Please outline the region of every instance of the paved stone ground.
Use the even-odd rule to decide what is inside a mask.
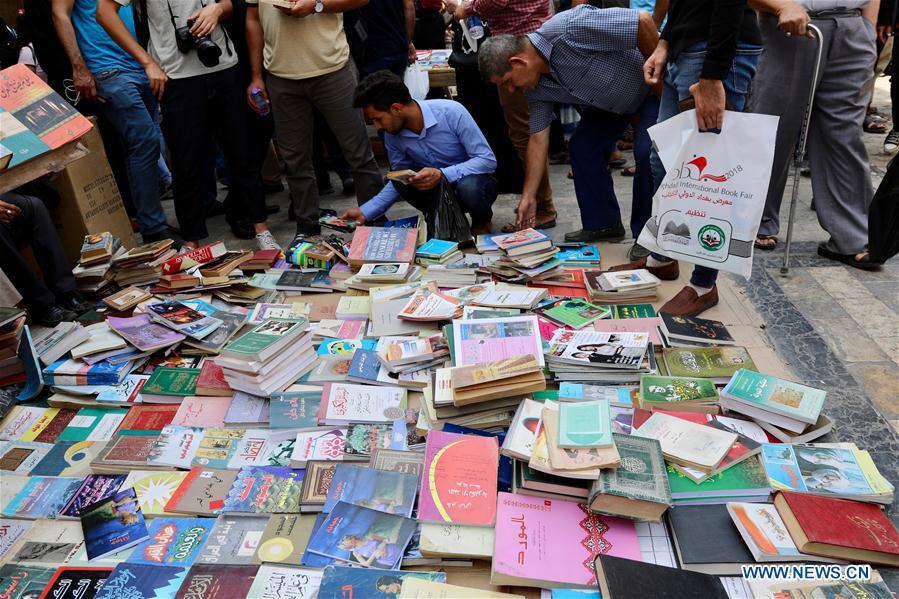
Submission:
[[[827,441],[851,441],[870,451],[882,473],[895,484],[899,484],[899,441],[899,259],[895,259],[879,271],[865,272],[817,257],[815,244],[827,238],[810,207],[811,191],[809,180],[802,177],[795,224],[792,268],[788,276],[781,276],[782,246],[773,252],[756,252],[753,276],[748,280],[723,274],[719,286],[726,295],[755,313],[749,320],[759,323],[749,327],[761,332],[760,350],[769,350],[780,371],[812,386],[824,386],[828,391],[827,413],[835,420],[835,429]],[[558,227],[550,232],[559,241],[565,232],[581,227],[572,181],[566,178],[567,165],[551,166],[551,181],[559,214]],[[287,193],[269,196],[269,203],[278,203],[283,209],[271,218],[270,225],[281,243],[289,243],[295,226],[286,217]],[[875,186],[884,173],[888,158],[882,154],[883,135],[866,135]],[[511,220],[518,197],[504,194],[495,205],[494,227]],[[615,174],[614,178],[625,224],[630,214],[631,180]],[[883,112],[889,112],[887,79],[881,78],[876,82],[875,105]],[[333,195],[322,197],[322,206],[339,210],[355,204],[355,198]],[[232,239],[222,216],[209,221],[212,238]],[[407,205],[391,209],[391,218],[413,213]],[[885,572],[893,589],[899,588],[899,572]],[[253,242],[228,242],[230,246],[252,247]],[[625,249],[619,246],[608,251],[620,257]],[[789,203],[786,199],[783,206],[785,220]],[[892,514],[899,513],[894,504]]]

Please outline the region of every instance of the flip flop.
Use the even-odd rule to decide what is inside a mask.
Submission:
[[[774,235],[770,235],[758,234],[754,243],[754,248],[764,251],[773,251],[777,246],[778,242],[778,238]],[[775,242],[772,244],[760,244],[759,241],[763,241],[766,240],[772,240]]]
[[[870,260],[870,255],[867,251],[863,252],[864,255],[862,260],[855,260],[855,254],[841,254],[831,251],[823,244],[819,244],[817,250],[818,255],[853,267],[862,270],[874,270],[880,267],[883,263],[874,262]]]
[[[865,132],[879,134],[887,132],[887,128],[886,121],[883,117],[876,113],[868,113],[865,118],[863,124],[863,129]]]

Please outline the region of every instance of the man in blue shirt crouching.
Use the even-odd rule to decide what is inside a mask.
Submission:
[[[491,233],[492,206],[497,196],[495,177],[496,159],[487,141],[471,116],[461,104],[448,100],[427,100],[419,102],[412,99],[408,89],[398,76],[388,71],[379,71],[363,79],[355,90],[354,107],[361,108],[378,130],[383,132],[391,171],[407,169],[418,171],[404,183],[391,181],[374,197],[360,207],[346,210],[340,217],[363,224],[381,216],[401,198],[426,215],[436,209],[443,177],[453,187],[456,199],[463,211],[470,214],[472,235]]]

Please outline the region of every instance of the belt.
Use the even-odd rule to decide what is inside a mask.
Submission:
[[[808,11],[809,16],[812,18],[829,18],[834,17],[838,18],[843,17],[855,17],[861,15],[861,9],[833,8],[835,9],[825,9],[817,11]]]

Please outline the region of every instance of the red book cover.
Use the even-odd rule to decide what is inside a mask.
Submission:
[[[351,264],[359,264],[371,262],[410,262],[414,261],[418,233],[417,229],[366,227],[356,227],[352,240],[348,259]]]
[[[177,404],[169,405],[138,405],[130,408],[127,414],[120,424],[118,431],[131,430],[138,430],[161,431],[163,427],[172,422],[179,408]]]
[[[224,377],[223,369],[211,360],[205,360],[202,365],[196,386],[196,394],[202,396],[229,396],[233,395],[233,391],[227,383]]]
[[[224,254],[226,250],[224,242],[217,241],[213,243],[176,256],[166,261],[161,264],[162,273],[166,275],[176,273],[194,266],[207,263]]]
[[[44,443],[54,443],[62,431],[77,414],[77,410],[65,409],[61,409],[44,429],[35,437],[34,441]]]
[[[879,507],[871,504],[795,492],[781,491],[778,495],[785,503],[810,542],[875,552],[884,555],[881,563],[893,566],[899,566],[899,533],[894,526]],[[798,541],[794,538],[801,551],[805,551]],[[782,516],[784,511],[778,506]]]

